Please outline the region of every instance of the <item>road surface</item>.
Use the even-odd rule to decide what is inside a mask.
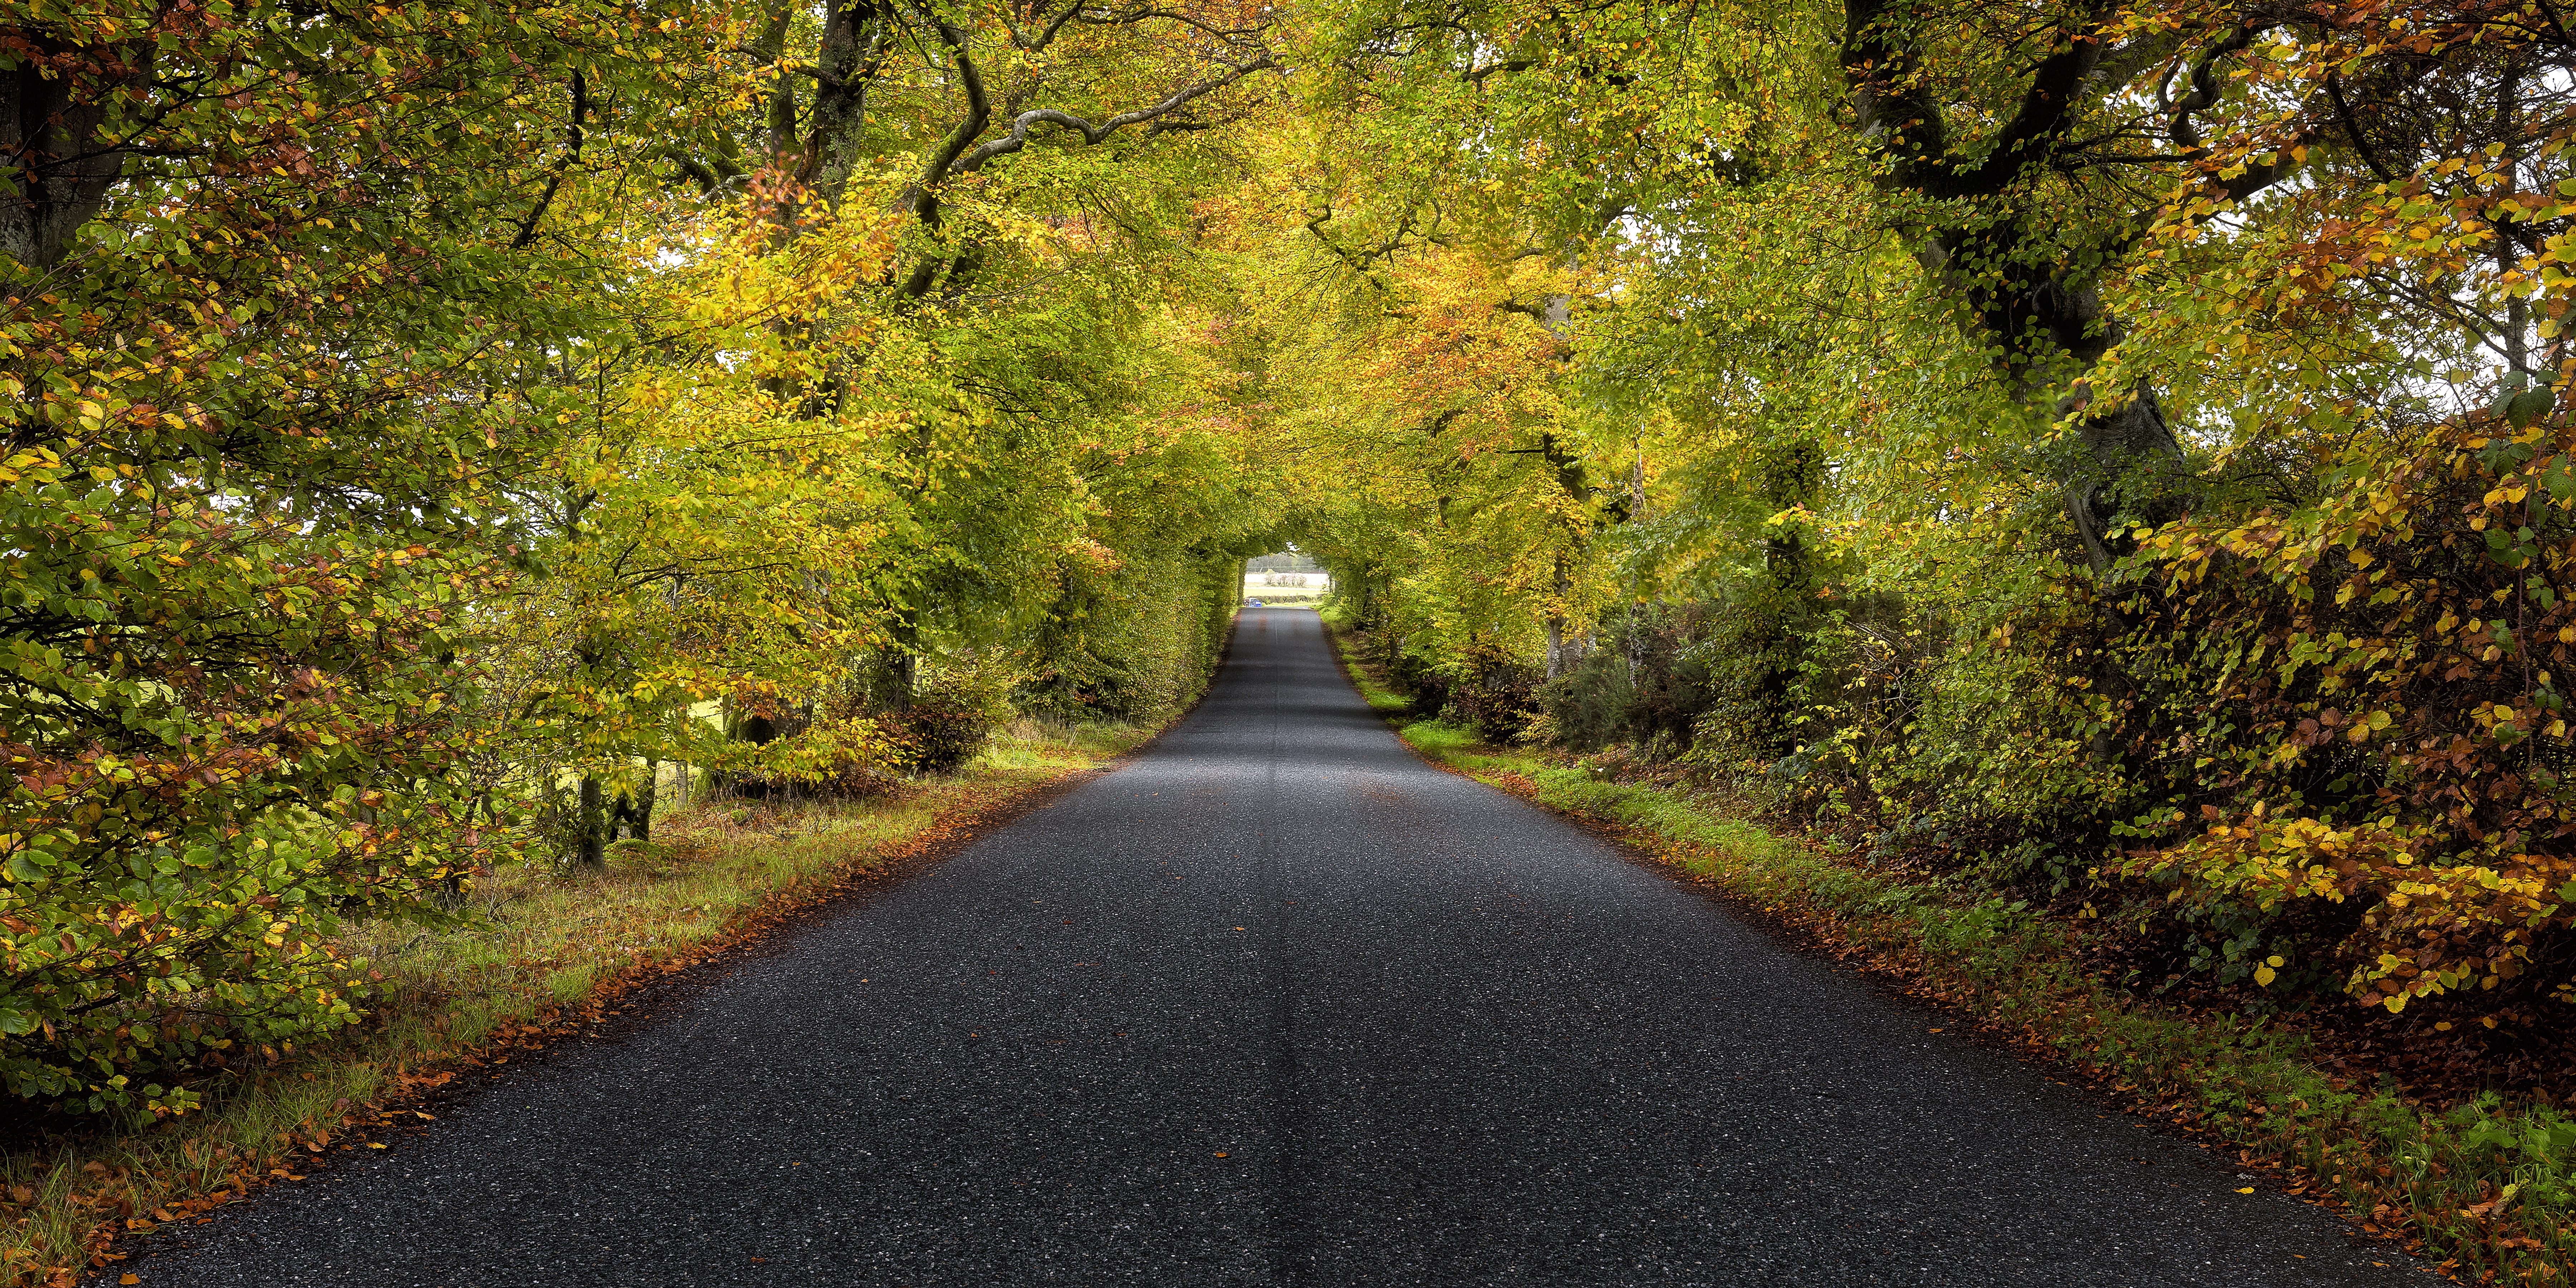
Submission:
[[[2321,1213],[2238,1176],[2213,1155],[2116,1115],[1823,962],[1798,955],[1573,825],[1411,756],[1337,674],[1312,612],[1248,609],[1230,661],[1199,710],[1157,745],[889,893],[811,928],[622,1040],[572,1045],[451,1107],[424,1138],[364,1152],[156,1241],[116,1268],[149,1285],[638,1285],[1979,1285],[2397,1285],[2431,1278]]]

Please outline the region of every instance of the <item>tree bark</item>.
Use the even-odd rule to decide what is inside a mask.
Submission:
[[[2120,335],[2098,296],[2091,261],[2110,259],[2133,230],[2108,231],[2093,255],[2080,255],[2029,230],[2043,217],[2023,208],[2017,187],[2067,154],[2106,47],[2105,34],[2086,15],[2074,14],[2059,46],[2032,66],[2019,100],[1977,148],[1954,151],[1939,101],[1917,73],[1921,55],[1909,23],[1914,15],[1895,0],[1848,0],[1842,62],[1860,132],[1882,157],[1881,187],[1923,199],[1925,208],[1951,217],[1915,233],[1916,257],[1960,308],[1965,329],[1996,352],[1999,375],[2036,418],[2075,420],[2081,451],[2058,475],[2062,502],[2096,576],[2107,577],[2117,552],[2109,524],[2124,509],[2153,521],[2172,509],[2183,453],[2149,387],[2096,391],[2086,381]],[[2188,136],[2191,115],[2215,100],[2214,88],[2175,107],[2172,128],[2179,140]],[[2241,44],[2223,40],[2194,65],[2195,85],[2209,80],[2213,60]]]
[[[15,69],[0,73],[0,190],[0,255],[16,261],[25,275],[40,275],[57,267],[68,253],[80,228],[98,213],[124,166],[127,154],[105,135],[116,93],[141,84],[148,77],[148,45],[82,47],[66,45],[30,28],[11,28],[11,43],[27,46]],[[0,287],[0,299],[16,299],[19,285]],[[69,69],[51,63],[59,57],[88,65]]]
[[[818,86],[809,117],[809,130],[796,171],[798,180],[837,208],[857,162],[869,91],[887,38],[887,16],[872,0],[837,0],[831,5],[818,43],[815,76]]]
[[[652,820],[657,801],[661,762],[647,758],[642,790],[633,796],[629,814],[629,833],[632,839],[646,843],[651,842]]]
[[[1566,628],[1567,620],[1561,608],[1552,609],[1546,620],[1546,677],[1550,680],[1559,679],[1570,667],[1567,652]],[[1554,553],[1552,592],[1560,606],[1571,587],[1566,550],[1561,547]]]
[[[585,773],[580,780],[578,812],[576,822],[576,862],[583,868],[596,870],[605,868],[605,835],[607,820],[603,806],[602,785],[596,777]]]

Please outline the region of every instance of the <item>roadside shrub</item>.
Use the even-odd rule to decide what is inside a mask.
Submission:
[[[2487,1018],[2534,1019],[2517,1005],[2553,993],[2568,1001],[2569,926],[2576,915],[2576,828],[2567,776],[2576,764],[2558,678],[2576,642],[2575,432],[2550,422],[2519,430],[2493,417],[2448,426],[2347,474],[2317,505],[2294,513],[2265,508],[2231,521],[2187,519],[2151,534],[2133,564],[2136,590],[2120,608],[2134,626],[2120,642],[2126,672],[2165,681],[2127,695],[2116,715],[2129,760],[2166,787],[2163,800],[2131,826],[2142,842],[2118,870],[2164,883],[2182,905],[2305,922],[2307,951],[2334,955],[2351,995],[2394,1012],[2415,1000],[2472,990]],[[2297,952],[2253,970],[2266,986]]]
[[[764,727],[774,736],[763,744],[738,741],[726,744],[726,760],[719,768],[729,791],[737,797],[760,800],[808,798],[865,799],[890,795],[901,786],[901,775],[908,763],[907,731],[875,717],[848,715],[810,719],[790,713],[774,715]]]
[[[1639,604],[1606,623],[1597,647],[1541,690],[1537,701],[1550,719],[1558,741],[1580,752],[1628,742],[1649,753],[1673,757],[1689,749],[1713,699],[1712,650],[1704,648],[1718,619],[1709,604]]]
[[[900,715],[900,730],[895,740],[905,764],[916,771],[945,772],[961,767],[982,749],[994,723],[983,709],[953,693],[935,692],[916,697],[909,709]]]
[[[2576,752],[2559,678],[2576,658],[2576,433],[2548,418],[2520,430],[2492,416],[2451,424],[2363,459],[2307,503],[2213,508],[2142,534],[2107,592],[2074,574],[1958,595],[1953,610],[1986,614],[1969,629],[1825,585],[1803,606],[1760,584],[1697,609],[1638,609],[1604,633],[1604,647],[1543,694],[1556,735],[1578,749],[1626,742],[1722,781],[1750,783],[1794,821],[1843,833],[1882,863],[1926,866],[2114,928],[2147,987],[2202,981],[2248,991],[2250,1004],[2298,1006],[2339,995],[2393,1012],[2438,998],[2445,1020],[2545,1035],[2576,990]],[[1671,740],[1672,714],[1696,709],[1687,743]]]
[[[896,716],[893,736],[904,766],[913,771],[946,772],[963,766],[982,750],[993,730],[1007,725],[1017,714],[1012,695],[1024,687],[1024,675],[1015,657],[996,651],[970,651],[951,655],[926,668],[923,683],[905,711]]]
[[[367,547],[172,501],[120,528],[67,501],[91,479],[37,451],[12,457],[0,511],[10,550],[7,595],[23,622],[51,622],[52,641],[13,635],[0,695],[0,872],[0,1084],[10,1095],[69,1110],[185,1109],[196,1102],[180,1079],[261,1046],[326,1032],[353,1021],[358,971],[330,948],[341,918],[351,914],[436,916],[439,884],[475,864],[472,796],[459,764],[473,740],[448,698],[474,677],[437,659],[450,648],[438,605],[484,570],[414,549]],[[99,505],[131,501],[103,490]]]
[[[1523,741],[1539,713],[1537,691],[1541,676],[1537,670],[1521,663],[1497,642],[1481,639],[1470,645],[1459,665],[1463,674],[1448,688],[1449,715],[1471,728],[1487,742],[1505,746]]]

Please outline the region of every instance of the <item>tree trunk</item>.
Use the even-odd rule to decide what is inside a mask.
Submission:
[[[1550,681],[1559,678],[1570,667],[1566,657],[1567,643],[1565,637],[1566,619],[1560,607],[1550,612],[1546,622],[1546,676]],[[1561,547],[1554,554],[1552,590],[1557,602],[1560,606],[1571,588],[1566,551]]]
[[[652,816],[656,805],[660,764],[658,760],[647,759],[647,770],[641,792],[635,797],[631,817],[630,835],[637,841],[647,843],[651,841]]]
[[[29,273],[43,274],[65,259],[79,229],[97,213],[126,162],[123,151],[99,146],[117,92],[142,84],[150,72],[150,45],[77,47],[64,45],[28,27],[0,28],[14,43],[24,41],[15,69],[0,72],[0,171],[14,192],[0,201],[0,258],[14,259]],[[0,299],[15,299],[17,287],[0,288]]]
[[[2074,417],[2082,452],[2057,470],[2062,503],[2097,577],[2107,577],[2118,551],[2110,521],[2123,510],[2154,524],[2180,511],[2183,454],[2149,388],[2141,384],[2107,412],[2085,414],[2100,394],[2087,383],[2120,334],[2095,289],[2101,263],[2116,257],[2131,233],[2127,225],[2103,229],[2092,245],[2065,246],[2056,212],[2030,208],[2024,176],[2049,168],[2080,133],[2106,43],[2097,16],[2070,15],[2063,42],[2024,68],[2018,105],[1991,128],[2005,146],[1954,148],[1940,79],[1922,75],[1919,29],[1934,20],[1898,0],[1847,0],[1842,60],[1858,133],[1884,161],[1876,180],[1882,187],[1947,206],[1953,214],[1914,233],[1916,258],[1954,306],[1971,340],[1993,353],[1998,373],[2034,418],[2047,423]],[[2178,146],[2193,147],[2191,114],[2209,105],[2196,95],[2171,108],[2169,124]],[[2210,61],[2243,44],[2223,42],[2203,56],[2195,76],[2209,76]],[[2238,181],[2249,194],[2273,180],[2269,166]]]
[[[2077,468],[2064,472],[2060,485],[2065,507],[2097,578],[2108,578],[2114,556],[2114,537],[2108,530],[2111,518],[2124,509],[2156,524],[2178,511],[2176,486],[2181,480],[2182,449],[2163,416],[2152,390],[2141,383],[2126,402],[2109,413],[2084,418],[2077,425],[2085,456]]]
[[[605,837],[608,821],[604,807],[602,786],[596,777],[586,773],[581,777],[578,812],[576,821],[577,839],[576,859],[579,866],[595,870],[605,868]]]
[[[883,688],[878,704],[882,711],[899,716],[910,712],[918,681],[918,629],[910,611],[906,610],[898,619],[892,632],[893,641],[882,654],[881,669]]]

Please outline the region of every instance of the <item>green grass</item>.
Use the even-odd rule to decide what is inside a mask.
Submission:
[[[2324,1070],[2308,1036],[2240,1015],[2191,1013],[2132,997],[2081,967],[2075,927],[1965,885],[1901,880],[1657,785],[1611,781],[1586,762],[1555,753],[1483,745],[1465,728],[1419,719],[1398,721],[1399,736],[1427,758],[1571,815],[1598,822],[1736,904],[1788,923],[1839,953],[1858,958],[2031,1054],[2072,1067],[2151,1116],[2268,1171],[2294,1195],[2332,1202],[2373,1230],[2400,1237],[2456,1275],[2490,1283],[2564,1284],[2576,1262],[2576,1121],[2548,1106],[2507,1107],[2491,1098],[2460,1107],[2419,1105],[2392,1085],[2358,1085]],[[1363,693],[1381,712],[1405,712],[1411,704],[1345,651]]]
[[[1352,656],[1337,632],[1331,636],[1345,663],[1345,671],[1365,700],[1372,708],[1384,714],[1399,715],[1410,712],[1413,704],[1409,698],[1395,692],[1382,683],[1374,670]],[[1446,728],[1426,725],[1425,728]]]
[[[471,917],[452,930],[383,921],[351,927],[342,946],[384,976],[367,1023],[317,1048],[250,1051],[208,1089],[206,1110],[174,1119],[112,1122],[82,1138],[49,1140],[0,1157],[0,1278],[9,1284],[70,1284],[120,1236],[191,1218],[260,1184],[295,1175],[326,1155],[358,1148],[413,1113],[400,1105],[471,1070],[509,1062],[513,1051],[603,1018],[617,988],[708,957],[770,916],[826,893],[836,881],[880,867],[903,847],[1133,746],[1152,731],[1117,727],[1052,728],[1023,722],[958,773],[922,779],[894,800],[778,808],[731,803],[674,811],[657,820],[653,844],[619,843],[604,873],[505,870],[472,890]]]

